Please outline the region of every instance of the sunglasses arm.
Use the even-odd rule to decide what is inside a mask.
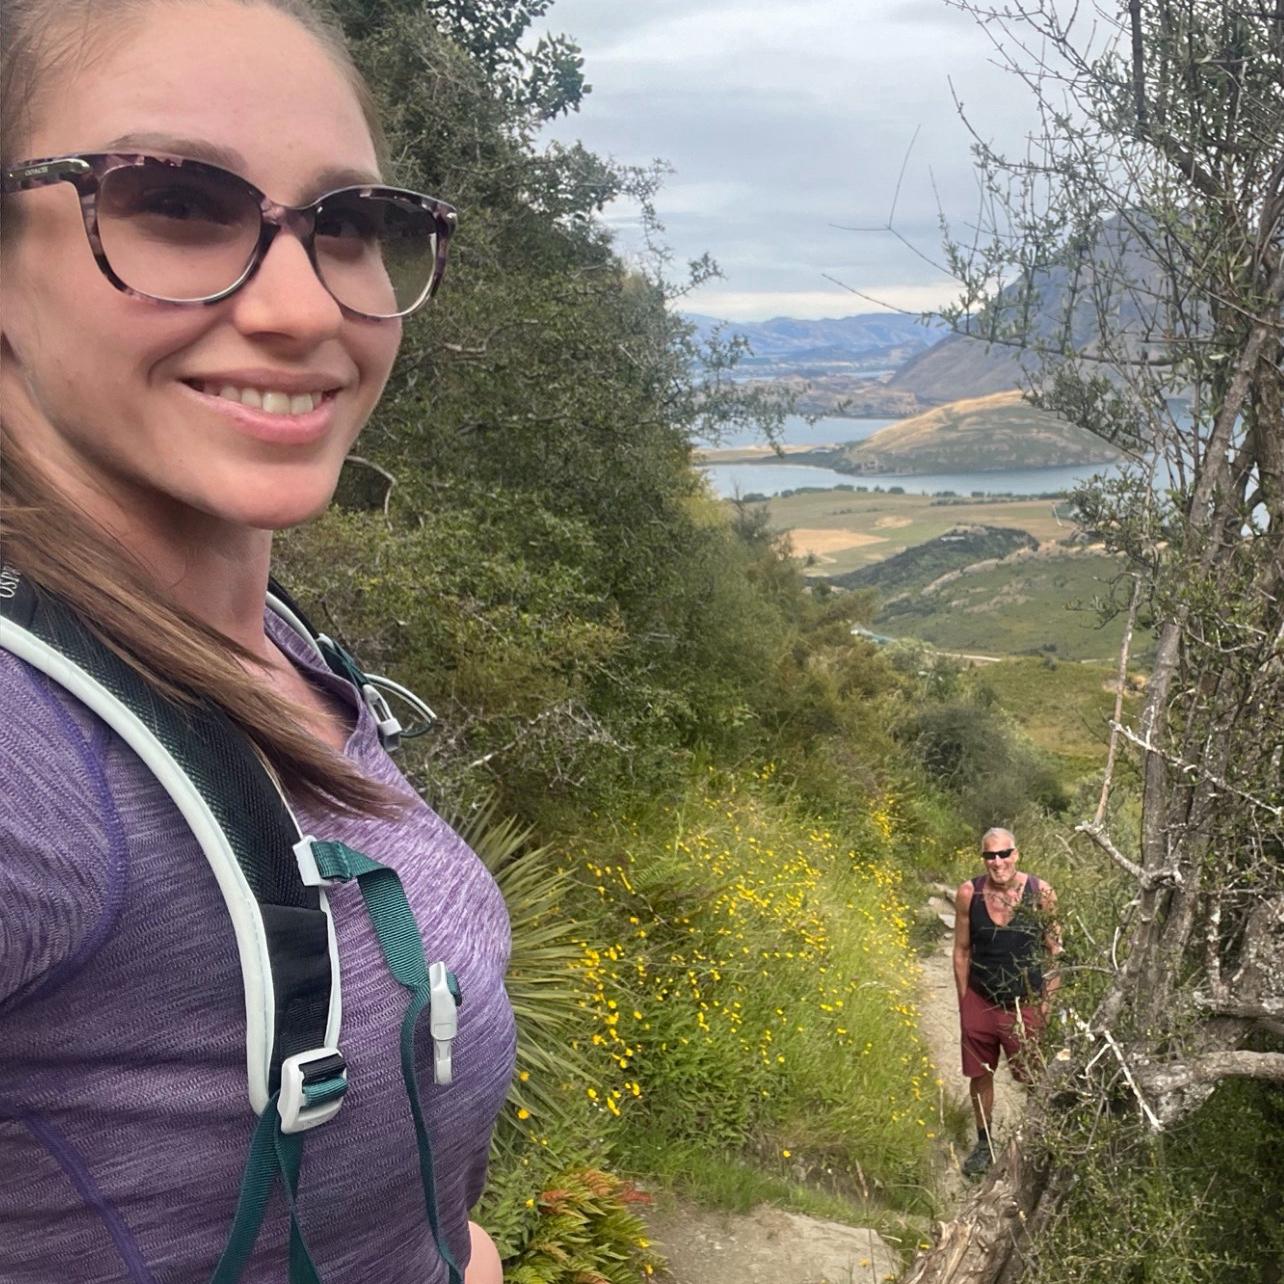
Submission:
[[[74,157],[39,161],[5,170],[0,178],[0,191],[7,193],[36,189],[65,181],[75,182],[91,172],[91,166],[83,160]]]

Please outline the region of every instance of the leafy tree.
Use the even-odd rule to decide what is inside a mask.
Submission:
[[[365,0],[335,0],[335,8],[353,38],[367,38],[393,19],[427,20],[482,71],[495,94],[524,112],[532,125],[578,109],[582,97],[591,90],[582,77],[583,60],[578,45],[566,35],[543,35],[532,50],[523,49],[522,40],[534,20],[545,15],[553,0],[387,0],[373,4]]]
[[[588,801],[619,785],[653,794],[701,746],[740,753],[781,719],[789,649],[807,609],[807,595],[784,550],[737,527],[708,497],[691,463],[693,439],[715,440],[728,426],[756,425],[770,436],[784,408],[726,378],[742,348],[717,336],[702,344],[669,306],[681,289],[717,270],[706,260],[677,269],[661,246],[651,203],[663,172],[615,166],[576,146],[535,147],[532,125],[550,104],[535,106],[520,41],[545,3],[411,3],[363,0],[341,7],[369,79],[382,96],[396,177],[449,198],[462,210],[447,284],[432,306],[407,326],[402,361],[340,485],[341,511],[283,542],[283,570],[324,619],[362,654],[426,694],[443,718],[438,732],[415,742],[407,760],[417,778],[444,802],[493,785],[525,815],[558,795]],[[640,200],[656,240],[650,263],[625,264],[596,215],[621,192]]]

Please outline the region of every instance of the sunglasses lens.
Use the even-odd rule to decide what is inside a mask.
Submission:
[[[254,256],[261,225],[258,205],[251,190],[231,174],[151,160],[143,164],[123,166],[109,171],[99,187],[98,228],[104,254],[113,271],[128,287],[153,297],[177,301],[193,301],[216,295],[236,284]]]
[[[445,250],[437,219],[418,204],[400,197],[368,194],[356,190],[338,193],[324,201],[318,211],[314,246],[318,274],[335,298],[348,308],[371,317],[390,317],[410,311],[426,297],[439,271],[439,250]]]

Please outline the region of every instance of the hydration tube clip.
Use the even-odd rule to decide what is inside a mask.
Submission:
[[[393,714],[384,696],[368,678],[360,687],[361,694],[376,721],[380,743],[387,753],[395,752],[399,747],[403,729],[401,723]]]
[[[418,721],[411,726],[404,726],[400,732],[401,739],[412,739],[431,731],[439,720],[430,706],[412,691],[396,681],[379,674],[366,674],[366,683],[378,689],[380,693],[395,695],[413,710],[418,716]]]
[[[451,1043],[458,1031],[458,1008],[457,985],[452,987],[453,978],[442,961],[429,964],[430,1012],[430,1031],[433,1042],[434,1082],[441,1086],[450,1085],[453,1076]]]

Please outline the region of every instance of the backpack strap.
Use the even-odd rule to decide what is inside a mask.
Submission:
[[[295,632],[317,658],[338,676],[350,682],[374,716],[381,744],[388,753],[396,752],[402,739],[415,738],[431,730],[437,721],[435,713],[422,699],[400,684],[381,675],[365,673],[349,652],[325,634],[316,630],[293,597],[273,578],[269,578],[266,602],[269,609]],[[414,710],[420,721],[407,730],[393,714],[387,702],[386,694],[396,695]]]
[[[314,1108],[306,1103],[305,1087],[322,1079],[346,1078],[343,1060],[337,1049],[341,1012],[337,943],[323,888],[303,882],[294,850],[305,840],[284,799],[249,744],[221,710],[207,705],[182,706],[160,698],[135,670],[100,641],[69,608],[7,568],[0,606],[0,645],[58,683],[110,725],[146,765],[179,810],[202,849],[225,902],[236,939],[245,997],[247,1086],[250,1106],[260,1116],[276,1093],[282,1093],[282,1127],[288,1132],[312,1127],[338,1112],[341,1094]]]
[[[209,1284],[237,1284],[250,1259],[277,1176],[282,1177],[290,1217],[289,1284],[322,1284],[303,1236],[296,1207],[303,1133],[336,1115],[348,1086],[346,1063],[338,1048],[341,1013],[338,950],[325,889],[348,878],[357,880],[390,971],[412,996],[401,1029],[402,1074],[414,1122],[427,1219],[451,1284],[462,1284],[462,1274],[439,1227],[432,1154],[415,1078],[414,1033],[418,1016],[428,1009],[437,1084],[451,1081],[451,1044],[457,1028],[458,983],[442,962],[427,965],[420,933],[396,872],[339,843],[321,842],[302,834],[276,781],[222,709],[203,703],[184,706],[162,698],[130,665],[105,645],[73,611],[0,563],[0,645],[59,684],[105,721],[147,766],[179,810],[207,858],[232,920],[241,965],[246,1015],[247,1084],[251,1108],[259,1118],[251,1140],[232,1229]],[[332,666],[349,662],[360,690],[360,671],[339,647],[333,664],[324,654],[324,644],[288,606],[295,627]]]

